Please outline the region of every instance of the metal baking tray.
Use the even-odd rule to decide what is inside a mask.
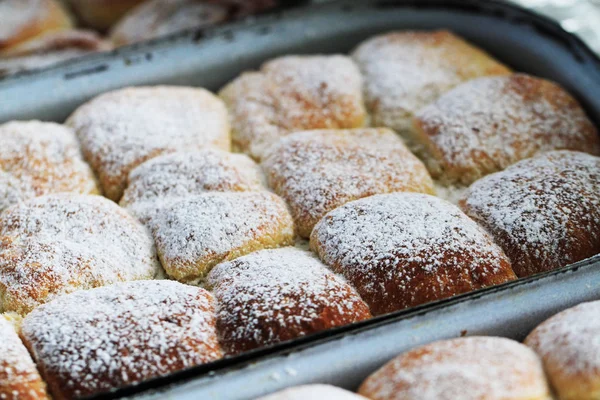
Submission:
[[[92,56],[40,72],[0,79],[0,122],[15,119],[36,119],[62,121],[81,103],[102,92],[129,85],[174,84],[202,86],[215,91],[244,70],[256,68],[265,60],[279,55],[297,53],[346,53],[363,40],[375,34],[398,29],[450,29],[485,49],[515,69],[559,82],[579,99],[595,124],[600,127],[600,60],[578,39],[550,20],[504,2],[468,0],[341,0],[325,4],[302,7],[218,28],[186,32],[155,41],[123,48],[108,54]],[[397,354],[416,345],[442,338],[470,334],[500,335],[520,339],[547,316],[582,301],[600,299],[600,255],[585,261],[551,272],[391,314],[353,325],[335,329],[193,368],[96,397],[100,399],[120,397],[196,399],[240,399],[253,398],[289,386],[312,382],[331,383],[354,390],[368,374]]]

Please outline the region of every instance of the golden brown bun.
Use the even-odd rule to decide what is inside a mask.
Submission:
[[[57,297],[74,291],[92,288],[127,280],[152,279],[162,271],[157,259],[153,241],[146,229],[124,210],[103,197],[66,194],[39,197],[5,210],[0,216],[0,309],[25,315],[36,307]]]
[[[104,31],[109,29],[129,11],[146,0],[65,0],[70,6],[72,10],[82,24],[86,26],[97,30]]]
[[[0,399],[7,400],[44,400],[48,399],[46,385],[43,381],[33,361],[26,348],[21,341],[12,323],[0,313]]]
[[[369,306],[373,315],[380,315],[516,279],[508,259],[488,234],[453,205],[441,199],[429,195],[413,193],[393,193],[373,196],[350,202],[328,213],[316,226],[311,236],[310,246],[324,262],[336,272],[345,276]]]
[[[309,238],[314,226],[326,213],[350,201],[376,194],[403,191],[433,193],[433,182],[422,162],[411,153],[393,131],[383,128],[373,129],[335,130],[320,130],[295,133],[282,139],[272,147],[262,164],[271,187],[286,200],[290,207],[300,236]]]
[[[73,131],[67,127],[53,123],[35,121],[23,122],[14,121],[0,125],[0,212],[12,205],[26,201],[35,197],[53,193],[68,192],[84,194],[99,194],[97,183],[91,169],[83,160],[77,139]]]
[[[337,55],[331,56],[288,56],[275,59],[264,64],[259,72],[248,72],[243,74],[221,90],[220,95],[229,108],[231,116],[233,145],[235,149],[245,152],[258,160],[265,156],[269,148],[281,138],[295,131],[317,129],[340,129],[363,127],[366,116],[362,95],[362,79],[356,66],[348,57]]]
[[[279,392],[266,396],[262,397],[256,400],[306,400],[310,399],[337,400],[365,400],[366,398],[343,389],[328,385],[320,384],[307,385],[299,386],[283,390]]]
[[[265,191],[264,177],[259,166],[247,156],[214,149],[206,149],[195,152],[186,152],[163,155],[147,161],[134,169],[129,176],[129,183],[120,204],[127,209],[141,221],[146,224],[164,208],[170,204],[183,198],[212,191],[223,192]]]
[[[283,200],[271,193],[265,192],[211,192],[186,198],[176,202],[163,209],[150,223],[153,231],[159,256],[168,275],[173,278],[185,282],[200,280],[218,263],[231,260],[257,250],[286,246],[294,243],[294,230],[293,221]]]
[[[81,142],[85,157],[97,174],[106,196],[116,202],[120,199],[126,186],[128,174],[131,170],[145,161],[162,154],[183,151],[192,151],[207,148],[230,150],[229,126],[227,112],[223,103],[211,93],[200,88],[165,86],[127,88],[105,93],[80,106],[69,118],[67,124],[74,128]]]
[[[600,158],[577,152],[557,151],[522,161],[501,172],[490,175],[474,183],[465,194],[459,204],[466,213],[490,232],[512,261],[513,270],[521,277],[562,267],[600,253]]]
[[[365,76],[365,98],[374,126],[384,126],[394,129],[403,136],[407,134],[411,127],[411,118],[419,109],[433,101],[443,93],[462,82],[481,76],[509,74],[510,70],[481,50],[448,31],[405,31],[389,33],[374,37],[361,44],[352,55]]]
[[[541,356],[548,377],[557,395],[559,400],[595,400],[600,398],[600,360],[598,356],[600,352],[600,344],[598,340],[600,333],[600,321],[598,317],[600,313],[600,302],[596,301],[582,304],[559,313],[550,318],[538,326],[525,340],[525,344],[529,346]]]
[[[14,46],[38,36],[46,34],[54,31],[70,29],[72,25],[70,18],[60,3],[54,0],[4,0],[0,2],[0,54]]]
[[[373,400],[546,400],[552,399],[540,360],[533,351],[513,340],[497,337],[468,337],[441,341],[418,347],[397,357],[370,376],[359,389],[359,393]]]
[[[311,334],[334,327],[341,326],[367,319],[371,317],[368,307],[361,299],[354,289],[346,283],[344,279],[335,275],[309,252],[292,247],[259,251],[226,263],[219,264],[208,274],[207,283],[217,300],[217,326],[224,351],[229,354],[235,354]]]
[[[203,289],[163,280],[120,283],[110,286],[75,293],[61,297],[35,310],[24,319],[22,326],[22,336],[47,382],[54,399],[58,400],[84,397],[105,392],[153,378],[169,374],[179,370],[219,359],[222,355],[217,339],[212,295]]]
[[[542,152],[562,149],[583,151],[593,154],[600,154],[600,135],[576,100],[560,87],[554,83],[523,74],[481,78],[464,83],[441,96],[438,100],[422,109],[416,114],[412,140],[433,176],[444,184],[455,184],[468,185],[487,174],[499,171],[518,161]]]

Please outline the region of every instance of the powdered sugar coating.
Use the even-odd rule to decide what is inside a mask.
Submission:
[[[14,121],[0,125],[0,212],[11,205],[21,203],[34,197],[52,193],[71,192],[86,194],[94,194],[98,192],[95,179],[90,167],[83,161],[76,137],[72,130],[59,124],[35,121],[23,122]]]
[[[445,183],[469,184],[487,174],[501,170],[518,161],[546,151],[561,149],[577,150],[600,155],[600,138],[597,131],[576,100],[556,84],[523,74],[514,74],[506,76],[480,78],[461,84],[418,112],[415,118],[415,140],[421,144],[420,151],[433,176]]]
[[[548,400],[552,398],[545,378],[542,363],[533,351],[518,342],[508,339],[496,337],[470,337],[441,341],[416,348],[397,357],[369,377],[358,392],[374,400],[456,400]]]
[[[256,400],[296,400],[317,399],[340,400],[366,400],[364,397],[334,386],[321,384],[313,384],[309,385],[304,385],[291,388],[263,397]]]
[[[490,232],[512,261],[513,268],[520,277],[561,267],[600,253],[600,158],[577,152],[557,151],[522,161],[501,172],[490,175],[474,183],[465,194],[460,203],[462,209]]]
[[[329,56],[288,56],[275,59],[264,64],[259,72],[246,72],[229,84],[221,91],[220,95],[228,105],[232,118],[233,147],[245,152],[259,161],[264,156],[269,147],[282,137],[295,131],[313,129],[340,129],[361,127],[364,123],[366,112],[363,105],[362,90],[362,79],[359,70],[348,57],[337,55]]]
[[[212,191],[225,192],[236,192],[265,190],[263,174],[259,166],[246,156],[213,149],[206,149],[195,152],[177,153],[160,156],[143,163],[132,171],[129,177],[129,184],[120,203],[124,207],[128,208],[141,221],[146,222],[170,204],[183,198]]]
[[[289,204],[300,236],[308,238],[315,224],[328,212],[350,201],[376,194],[400,191],[409,191],[433,193],[433,183],[423,163],[411,153],[393,131],[383,128],[378,129],[318,130],[295,133],[282,139],[272,147],[262,164],[264,168],[270,185]]]
[[[105,93],[78,108],[69,119],[67,123],[75,129],[81,141],[85,156],[92,166],[99,178],[107,197],[118,202],[123,193],[129,172],[134,168],[145,161],[161,154],[210,148],[229,150],[230,146],[229,128],[227,112],[223,103],[208,91],[198,88],[166,86],[127,88]]]
[[[104,392],[221,358],[221,351],[217,342],[212,295],[203,289],[164,280],[121,283],[87,291],[82,291],[61,297],[35,310],[24,319],[22,327],[22,336],[33,355],[55,398],[62,399],[87,396]]]
[[[162,210],[151,222],[159,256],[168,275],[178,280],[191,281],[204,278],[213,266],[221,262],[231,260],[254,251],[266,248],[280,247],[293,244],[294,236],[294,228],[292,219],[282,199],[269,192],[212,192],[189,197],[176,202]]]
[[[291,247],[278,249],[259,251],[216,266],[207,277],[207,285],[211,287],[217,301],[217,324],[221,342],[226,352],[233,354],[293,339],[327,329],[370,318],[368,306],[362,301],[356,291],[341,278],[332,273],[310,252]]]
[[[372,116],[374,125],[390,127],[403,135],[407,134],[411,127],[411,118],[419,109],[433,101],[443,93],[465,80],[487,75],[500,75],[509,73],[508,69],[481,50],[469,44],[457,36],[447,31],[434,31],[428,32],[404,31],[384,34],[367,40],[354,51],[353,57],[363,73],[365,81],[365,97],[368,109]]]
[[[585,400],[597,398],[600,393],[600,321],[597,317],[600,313],[600,302],[594,302],[584,303],[557,314],[547,320],[537,327],[526,339],[525,343],[538,353],[541,357],[550,380],[561,399],[571,400]]]
[[[46,386],[42,380],[31,357],[28,352],[11,323],[0,314],[0,399],[5,400],[38,400],[47,399]]]
[[[151,279],[161,272],[152,239],[148,231],[124,210],[103,197],[63,194],[40,197],[5,210],[0,217],[0,311],[13,311],[23,315],[29,312],[34,308],[59,296],[78,290],[87,289],[127,280]]]
[[[502,251],[487,233],[452,204],[430,195],[411,193],[394,193],[374,196],[351,202],[330,212],[317,224],[311,236],[310,246],[327,265],[347,278],[370,307],[374,316],[386,313],[515,279],[510,263]]]

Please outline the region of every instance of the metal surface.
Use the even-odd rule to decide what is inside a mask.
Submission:
[[[190,32],[118,50],[108,55],[93,56],[42,72],[7,78],[0,81],[0,122],[12,119],[40,119],[61,121],[75,108],[87,99],[105,91],[129,85],[154,84],[173,84],[196,85],[215,90],[244,70],[257,67],[264,60],[278,55],[294,53],[346,53],[361,41],[375,34],[396,29],[450,29],[482,47],[515,69],[554,80],[562,84],[580,100],[595,123],[600,126],[600,61],[578,38],[568,34],[553,22],[502,2],[467,0],[444,1],[440,0],[344,0],[260,18],[251,24],[247,22],[200,32]],[[582,265],[452,299],[381,317],[352,326],[342,328],[195,368],[97,398],[133,395],[145,390],[161,389],[161,393],[144,395],[151,398],[212,399],[234,399],[251,398],[287,386],[310,382],[328,382],[354,389],[365,376],[397,353],[421,343],[461,334],[497,334],[520,339],[536,324],[552,313],[581,301],[600,298],[600,256]]]

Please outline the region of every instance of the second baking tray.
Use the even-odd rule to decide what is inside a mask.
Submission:
[[[215,91],[242,71],[257,67],[265,60],[279,55],[297,53],[346,53],[363,40],[378,33],[400,29],[450,29],[485,49],[515,69],[559,82],[579,99],[596,125],[600,125],[600,61],[582,42],[549,20],[502,2],[420,0],[416,1],[371,1],[345,0],[262,17],[257,20],[214,29],[190,32],[92,57],[45,71],[0,81],[0,122],[15,119],[39,119],[61,121],[79,104],[100,93],[127,85],[177,84],[202,86]],[[465,334],[499,334],[520,339],[536,324],[552,313],[581,301],[600,298],[600,256],[561,270],[381,317],[355,325],[341,328],[198,367],[99,397],[144,395],[156,398],[211,399],[236,399],[251,398],[291,385],[310,382],[328,382],[354,389],[368,373],[396,354],[415,345],[440,338]]]

